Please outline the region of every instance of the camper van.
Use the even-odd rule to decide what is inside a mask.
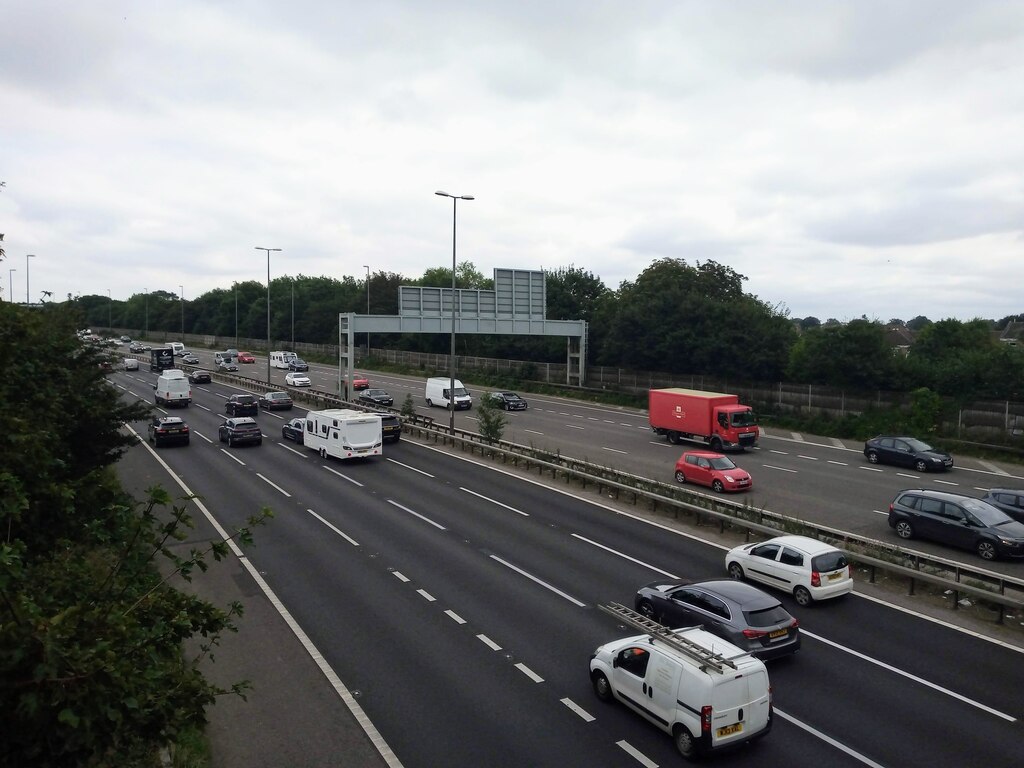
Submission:
[[[190,383],[184,371],[172,368],[162,371],[154,387],[156,404],[169,407],[174,406],[181,406],[188,407],[191,401],[191,392]]]
[[[449,391],[452,380],[447,377],[433,377],[427,379],[425,391],[425,398],[428,406],[436,406],[449,409]],[[459,379],[455,379],[454,401],[455,409],[468,409],[472,407],[472,398]]]
[[[318,452],[321,458],[333,457],[341,459],[347,459],[382,455],[382,423],[379,415],[346,409],[328,409],[320,411],[311,411],[306,414],[303,442],[306,447]]]
[[[272,351],[270,354],[270,363],[272,367],[285,370],[289,369],[289,362],[298,358],[296,353],[288,351]]]
[[[181,356],[185,353],[186,349],[184,344],[180,342],[171,342],[169,345],[172,351],[173,356],[177,357]]]
[[[679,752],[687,759],[761,738],[771,732],[773,711],[768,673],[764,662],[700,627],[671,629],[616,603],[598,606],[621,623],[645,634],[611,641],[597,648],[591,656],[590,677],[596,696],[603,701],[616,701],[671,735]]]

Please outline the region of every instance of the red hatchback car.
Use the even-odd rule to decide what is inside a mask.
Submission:
[[[237,362],[244,364],[255,364],[255,358],[251,353],[242,351],[238,355]]]
[[[749,490],[752,486],[751,477],[746,471],[740,468],[728,457],[723,454],[706,451],[693,451],[683,453],[675,464],[675,480],[680,483],[690,482],[711,487],[716,493]]]

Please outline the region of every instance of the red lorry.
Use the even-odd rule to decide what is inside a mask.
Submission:
[[[649,390],[649,422],[655,434],[666,435],[669,443],[678,444],[681,439],[695,440],[707,444],[712,450],[719,451],[730,449],[742,450],[756,445],[760,435],[755,414],[749,406],[741,405],[737,395],[678,388]]]

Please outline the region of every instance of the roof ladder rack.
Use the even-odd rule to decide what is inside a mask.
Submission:
[[[737,669],[736,665],[731,659],[711,650],[680,635],[668,627],[657,622],[618,603],[611,602],[606,605],[597,606],[603,611],[615,617],[625,624],[651,636],[652,640],[658,640],[679,651],[689,658],[701,665],[701,670],[711,669],[722,674],[726,667]]]

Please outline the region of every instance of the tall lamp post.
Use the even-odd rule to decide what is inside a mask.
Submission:
[[[111,291],[108,287],[108,329],[112,329],[112,300]]]
[[[235,348],[238,349],[238,307],[237,288],[237,284],[233,284],[235,307]]]
[[[29,288],[30,270],[30,266],[29,259],[36,257],[32,254],[26,254],[26,305],[30,305],[30,292]]]
[[[294,289],[295,283],[294,278],[291,278],[291,351],[294,352],[295,346],[294,321],[295,318],[294,313]]]
[[[370,267],[367,265],[363,265],[367,272],[366,282],[367,304],[367,315],[370,315]],[[367,334],[367,359],[370,355],[370,333],[368,329]]]
[[[13,272],[16,271],[16,268],[9,268],[9,299],[11,303],[14,303],[13,288]]]
[[[179,285],[180,291],[181,320],[181,343],[184,343],[184,306],[183,289],[183,285]]]
[[[144,336],[147,340],[149,335],[148,330],[148,306],[149,292],[147,288],[145,299],[145,323]]]
[[[256,250],[262,250],[266,252],[267,258],[267,352],[267,383],[269,387],[271,382],[270,353],[271,340],[270,331],[270,255],[271,251],[278,252],[282,250],[278,248],[255,247]]]
[[[457,204],[458,200],[473,200],[474,196],[466,195],[454,195],[441,191],[436,191],[436,195],[453,199],[453,239],[451,312],[452,311],[450,351],[450,385],[448,398],[450,414],[450,431],[454,436],[454,424],[455,404],[454,399],[455,365],[456,308],[456,226]]]

